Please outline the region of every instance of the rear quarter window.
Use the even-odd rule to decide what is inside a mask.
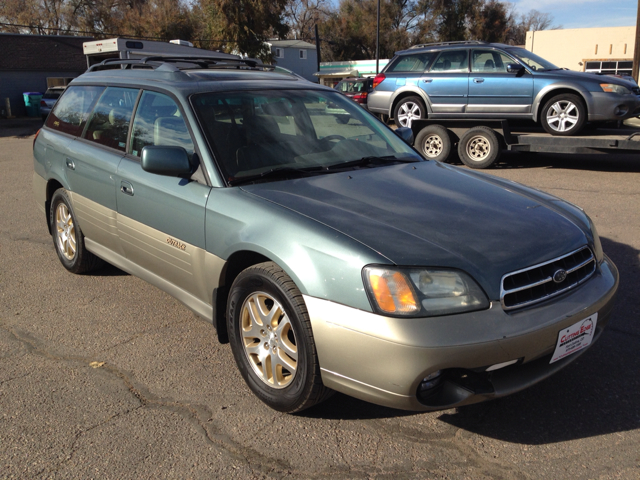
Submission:
[[[65,92],[56,104],[53,110],[47,119],[46,126],[54,130],[76,136],[80,136],[83,130],[93,105],[104,89],[104,87],[98,86],[71,86],[66,89]]]
[[[436,53],[431,52],[424,52],[415,54],[403,55],[398,57],[390,64],[385,73],[414,72],[424,72]]]

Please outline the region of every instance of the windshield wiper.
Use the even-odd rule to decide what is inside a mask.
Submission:
[[[393,155],[387,156],[367,156],[354,160],[335,164],[324,167],[327,170],[335,170],[360,166],[377,165],[381,165],[393,163],[411,163],[423,161],[415,157],[403,157],[399,158]]]
[[[315,167],[300,168],[284,167],[271,169],[259,174],[229,178],[227,182],[231,185],[237,185],[273,177],[278,177],[285,178],[294,176],[297,177],[302,177],[320,174],[324,173],[322,167],[314,166]]]

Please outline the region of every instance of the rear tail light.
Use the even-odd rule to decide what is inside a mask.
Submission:
[[[42,106],[46,107],[47,105],[45,101],[43,100],[41,100],[40,104],[41,108]]]
[[[382,73],[375,75],[373,82],[373,89],[374,89],[381,83],[385,80],[386,76]]]
[[[362,92],[364,93],[360,93],[353,96],[353,99],[357,102],[365,101],[367,97],[367,92]]]

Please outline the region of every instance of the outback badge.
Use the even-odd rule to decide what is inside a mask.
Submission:
[[[169,245],[173,246],[181,250],[186,250],[186,245],[176,240],[169,237],[166,241]]]

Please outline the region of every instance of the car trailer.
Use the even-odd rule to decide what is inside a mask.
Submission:
[[[415,140],[414,147],[427,159],[446,162],[459,158],[465,165],[477,169],[489,168],[497,161],[504,150],[512,151],[569,154],[619,153],[636,153],[640,151],[640,130],[628,130],[622,134],[620,129],[585,130],[583,136],[553,136],[547,133],[537,132],[513,133],[509,120],[503,119],[490,120],[482,119],[425,119],[413,121],[411,125]]]

